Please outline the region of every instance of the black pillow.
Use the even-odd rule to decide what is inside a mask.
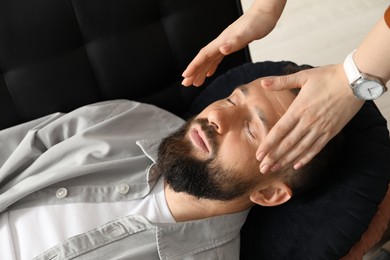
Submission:
[[[338,259],[347,254],[350,248],[359,241],[362,234],[367,228],[387,190],[390,177],[390,143],[389,134],[385,120],[373,102],[366,102],[362,108],[343,130],[345,141],[338,163],[329,172],[332,180],[323,184],[317,190],[294,197],[287,203],[281,206],[269,208],[257,206],[252,208],[245,224],[241,231],[241,259],[328,259]],[[259,77],[286,74],[291,67],[298,66],[294,63],[284,61],[280,62],[269,62],[249,63],[233,69],[213,81],[192,104],[189,116],[197,114],[206,106],[216,100],[227,97],[239,85],[247,83]]]

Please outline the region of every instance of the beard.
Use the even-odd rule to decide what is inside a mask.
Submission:
[[[217,141],[217,133],[214,127],[208,123],[208,119],[194,119],[188,121],[179,129],[161,141],[158,152],[157,170],[164,176],[165,180],[172,190],[176,192],[184,192],[198,198],[227,201],[241,196],[253,186],[253,182],[243,180],[238,178],[236,172],[230,169],[226,169],[218,163],[216,158],[218,153],[219,147]],[[186,136],[190,128],[194,124],[199,124],[204,132],[211,147],[211,157],[205,160],[200,160],[192,156],[194,147],[191,141]]]

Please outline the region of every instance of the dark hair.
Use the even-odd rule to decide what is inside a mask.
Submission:
[[[327,143],[327,144],[308,164],[297,170],[293,168],[292,164],[288,165],[283,169],[277,173],[278,177],[285,181],[288,186],[292,189],[294,196],[301,194],[307,191],[311,190],[321,183],[328,177],[331,175],[332,168],[331,166],[336,164],[337,159],[338,159],[342,149],[341,148],[344,141],[343,134],[339,133]]]

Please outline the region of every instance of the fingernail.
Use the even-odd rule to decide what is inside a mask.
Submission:
[[[299,162],[294,165],[294,169],[297,170],[299,169],[304,165],[300,162]]]
[[[270,78],[266,78],[268,79],[263,79],[262,81],[262,85],[265,86],[271,86],[274,82],[274,80]]]
[[[263,152],[261,152],[257,154],[256,157],[258,161],[262,161],[264,159],[265,153]]]
[[[268,172],[269,168],[270,167],[266,164],[264,165],[260,168],[261,173],[266,174]]]
[[[274,172],[278,171],[280,169],[280,165],[281,164],[277,163],[275,165],[271,167],[271,171]]]

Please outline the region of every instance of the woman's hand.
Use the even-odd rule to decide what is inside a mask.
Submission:
[[[264,78],[261,83],[264,88],[272,90],[280,90],[294,88],[301,88],[300,92],[286,112],[273,127],[262,142],[257,151],[256,156],[260,163],[259,169],[262,173],[266,173],[270,171],[276,171],[288,164],[293,163],[294,168],[298,169],[309,162],[328,142],[332,138],[344,127],[363,105],[364,101],[357,99],[350,88],[342,64],[337,64],[306,70],[293,74],[284,76]]]
[[[183,73],[184,80],[182,81],[182,85],[187,86],[193,85],[196,86],[201,86],[204,82],[206,77],[212,76],[215,72],[219,64],[225,56],[237,51],[245,47],[254,40],[262,38],[271,32],[275,26],[283,10],[285,4],[285,0],[257,0],[248,11],[228,27],[215,39],[206,46],[202,48]]]

